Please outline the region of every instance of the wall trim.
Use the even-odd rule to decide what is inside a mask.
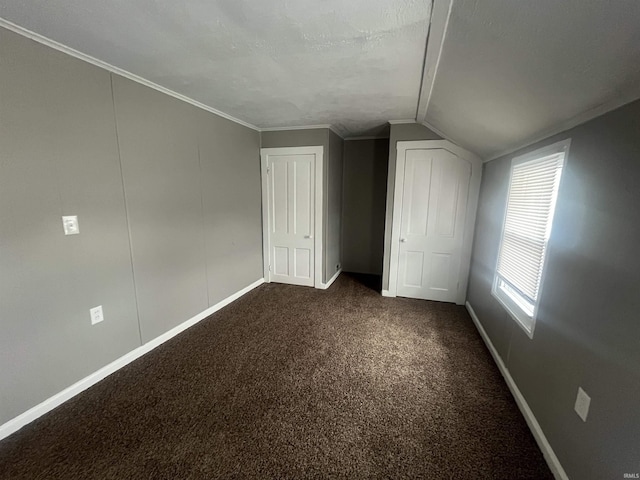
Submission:
[[[350,141],[371,140],[389,140],[389,136],[361,136],[357,137],[353,137],[345,138],[344,141]]]
[[[443,139],[448,141],[459,147],[464,148],[480,158],[480,156],[467,147],[464,142],[460,142],[453,138],[449,135],[443,132],[439,129],[424,119],[420,124],[422,125],[443,138]]]
[[[295,130],[321,129],[330,129],[332,125],[328,124],[316,124],[318,125],[295,126],[271,127],[260,128],[260,131],[263,132],[282,131]]]
[[[389,290],[383,289],[381,290],[381,294],[383,297],[394,298],[397,296],[392,294],[391,293]]]
[[[261,130],[254,125],[226,113],[204,104],[196,100],[157,84],[151,81],[125,70],[74,49],[56,41],[27,29],[0,17],[0,26],[34,41],[76,58],[113,73],[168,95],[238,124],[259,132]]]
[[[330,130],[344,140],[343,136],[333,125],[329,124],[319,124],[315,125],[297,126],[273,127],[267,127],[258,129],[261,132],[275,132],[280,131],[301,130],[322,129],[326,129]]]
[[[340,268],[334,275],[334,276],[325,283],[321,283],[320,289],[328,289],[337,279],[342,272],[342,268]]]
[[[397,120],[388,120],[388,123],[391,125],[404,124],[412,124],[419,123],[414,119],[401,119]]]
[[[330,125],[329,127],[329,131],[330,130],[343,140],[344,140],[344,136],[343,135],[334,125]]]
[[[426,127],[434,133],[440,136],[443,140],[447,140],[455,145],[465,149],[469,151],[475,155],[479,157],[474,151],[466,147],[467,146],[462,142],[460,142],[440,130],[427,121],[423,119],[422,121],[410,120],[390,120],[387,122],[391,125],[416,124]]]
[[[226,306],[264,283],[264,278],[260,278],[251,284],[226,298],[188,320],[110,363],[54,395],[0,426],[0,440],[3,439],[82,392],[116,371],[137,359]]]
[[[466,301],[465,306],[484,342],[490,352],[517,404],[529,427],[550,469],[557,480],[570,480],[566,473],[546,437],[541,427],[525,399],[511,376],[509,371],[492,343],[470,303]]]
[[[566,131],[596,118],[636,100],[640,100],[640,84],[617,97],[576,115],[550,128],[541,131],[514,146],[509,147],[496,154],[493,154],[484,159],[485,163],[515,152],[538,142]]]

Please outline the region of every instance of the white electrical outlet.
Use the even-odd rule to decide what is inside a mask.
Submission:
[[[585,423],[586,421],[589,410],[591,398],[587,394],[581,387],[579,387],[575,404],[574,408],[576,412]]]
[[[79,225],[77,216],[63,216],[62,218],[64,231],[65,235],[74,235],[79,234]]]
[[[90,309],[91,324],[94,325],[103,321],[104,319],[103,310],[101,305]]]

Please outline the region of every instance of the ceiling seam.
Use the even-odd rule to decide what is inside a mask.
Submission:
[[[429,41],[432,32],[433,14],[434,4],[434,0],[431,0],[430,16],[429,21],[429,25],[427,31],[422,68],[421,71],[421,77],[418,92],[418,97],[416,107],[415,119],[418,121],[420,114],[420,104],[422,100],[423,89],[425,80],[427,73],[427,56]]]
[[[426,121],[428,108],[430,103],[438,68],[442,55],[443,47],[447,32],[452,10],[454,0],[432,0],[432,8],[428,36],[428,40],[425,51],[425,55],[421,86],[416,114],[416,122],[421,123]],[[433,36],[435,26],[440,26],[440,20],[442,23],[442,33],[435,36]],[[437,53],[431,53],[435,51],[429,48],[434,41],[438,43],[432,47],[437,48]],[[433,64],[432,73],[429,76],[430,64]],[[428,91],[425,97],[425,87]],[[430,62],[430,55],[434,59]],[[421,103],[424,103],[421,109]]]

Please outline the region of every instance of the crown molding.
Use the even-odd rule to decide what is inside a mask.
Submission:
[[[345,138],[344,141],[349,141],[370,140],[388,140],[390,136],[361,136],[357,137],[353,137]]]
[[[428,122],[426,121],[421,121],[423,122],[419,122],[419,124],[427,128],[441,137],[446,140],[450,141],[450,142],[460,146],[459,144],[460,143],[453,140],[446,134]]]
[[[331,124],[328,128],[334,133],[338,136],[343,140],[345,139],[343,135],[343,134],[340,133],[337,128],[336,128],[332,125]]]
[[[475,153],[464,145],[464,144],[453,139],[448,135],[443,132],[426,121],[419,121],[408,119],[404,120],[390,120],[387,122],[391,125],[396,125],[415,124],[423,126],[427,128],[433,132],[438,135],[443,139],[448,141],[460,147],[470,151],[475,154]]]
[[[223,118],[256,131],[261,131],[258,127],[200,102],[184,95],[169,89],[137,75],[67,46],[56,41],[27,29],[0,17],[0,26],[22,36],[88,63],[128,79],[185,102]]]
[[[491,154],[484,159],[485,163],[515,152],[526,147],[580,125],[634,101],[640,100],[640,84],[628,90],[623,94],[574,116],[558,124],[551,128],[540,131],[514,146],[513,145],[503,150],[496,154]]]
[[[448,141],[455,145],[464,149],[474,154],[477,158],[483,158],[476,153],[473,149],[468,147],[465,142],[461,142],[443,132],[428,122],[427,121],[423,121],[419,123],[433,132],[442,137],[443,139]]]
[[[333,125],[329,124],[316,124],[318,125],[295,126],[275,127],[271,127],[259,128],[260,132],[271,132],[282,131],[301,130],[322,129],[326,129],[330,130],[344,140],[343,136]]]
[[[387,122],[391,125],[404,124],[410,124],[419,123],[414,119],[403,119],[399,120],[390,120]]]
[[[327,124],[317,124],[319,125],[296,126],[272,127],[259,128],[261,132],[283,131],[294,130],[298,130],[321,129],[331,129],[331,125]]]

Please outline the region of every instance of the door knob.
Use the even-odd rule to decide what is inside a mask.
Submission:
[[[314,237],[311,235],[305,235],[304,238],[307,239],[311,239]]]
[[[400,238],[400,242],[404,243],[408,240],[406,238]]]

